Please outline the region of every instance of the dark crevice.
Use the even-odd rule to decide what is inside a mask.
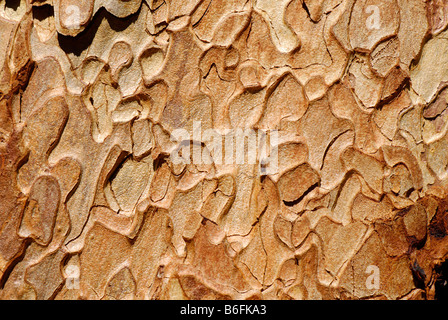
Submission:
[[[445,237],[447,235],[447,231],[445,225],[446,224],[445,220],[446,212],[445,210],[441,211],[438,211],[431,221],[428,230],[429,235],[437,239],[441,239]],[[439,209],[440,210],[440,206]]]
[[[13,9],[11,10],[17,11],[18,7],[19,8],[21,0],[6,0],[5,3],[5,7],[8,8]]]
[[[353,130],[350,128],[336,135],[330,142],[327,146],[324,152],[324,154],[322,158],[322,162],[321,165],[320,170],[322,170],[324,166],[326,158],[327,155],[329,150],[333,145],[339,138],[340,137],[346,133]]]
[[[127,153],[123,153],[122,156],[123,157],[119,157],[113,170],[110,172],[108,177],[106,181],[111,184],[116,177],[118,173],[122,168],[125,163],[130,159],[132,159],[132,154]]]
[[[61,49],[68,54],[70,53],[79,56],[90,47],[97,32],[104,18],[108,23],[108,24],[113,31],[118,32],[123,31],[136,22],[141,9],[136,11],[136,13],[130,15],[124,19],[118,18],[110,13],[102,6],[94,16],[91,22],[87,24],[85,29],[82,32],[75,36],[66,36],[58,33],[58,42]]]
[[[210,0],[209,4],[208,4],[206,9],[199,19],[197,20],[199,21],[194,22],[192,26],[194,28],[200,23],[203,18],[207,13],[209,10],[210,6],[212,2],[212,0]]]
[[[410,189],[405,192],[404,196],[408,198],[409,198],[411,194],[415,191],[414,187],[411,187]]]
[[[16,168],[16,172],[19,172],[24,165],[28,163],[30,156],[30,151],[28,151],[17,161]]]
[[[163,154],[159,154],[157,158],[153,161],[153,170],[154,172],[158,170],[163,164],[163,163],[167,163],[168,157],[167,155]]]
[[[383,106],[389,104],[394,100],[400,96],[405,88],[409,88],[410,84],[410,79],[407,75],[399,85],[393,92],[393,93],[386,97],[381,100],[376,107],[377,109],[382,110]]]
[[[418,288],[425,290],[426,275],[424,271],[418,263],[419,262],[415,261],[414,262],[411,266],[412,275],[413,277],[414,285]]]
[[[306,12],[311,21],[314,21],[311,19],[311,15],[309,10],[304,0],[302,0],[302,6],[303,8]]]
[[[5,288],[4,287],[16,265],[22,261],[25,255],[27,249],[32,242],[32,238],[26,238],[21,245],[20,254],[15,257],[9,264],[6,268],[2,275],[0,279],[0,290]]]
[[[287,201],[283,200],[283,201],[286,206],[293,206],[301,202],[304,198],[305,197],[312,191],[317,187],[319,187],[320,183],[318,182],[309,187],[298,199],[291,201]]]
[[[153,12],[154,12],[158,10],[162,5],[166,4],[166,2],[164,1],[160,1],[157,3],[158,2],[153,2],[153,6],[154,4],[156,5],[152,8],[149,9]]]
[[[54,16],[54,10],[53,6],[49,5],[45,4],[47,5],[37,6],[33,6],[32,9],[32,13],[33,19],[37,19],[39,21],[44,21],[44,20]]]

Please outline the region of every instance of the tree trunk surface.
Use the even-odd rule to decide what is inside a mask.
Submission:
[[[448,2],[444,0],[98,0],[0,0],[0,299],[311,299],[436,299],[446,297],[448,238]]]

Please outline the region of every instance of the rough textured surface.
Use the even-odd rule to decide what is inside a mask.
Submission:
[[[85,0],[0,0],[0,299],[434,299],[442,296],[446,285],[448,248],[448,1],[442,0]],[[270,165],[259,157],[230,164],[215,160],[222,150],[210,150],[207,137],[195,135],[198,122],[203,130],[227,137],[233,129],[277,130],[278,171],[269,171]],[[189,163],[179,164],[172,159],[176,144],[172,137],[178,128],[187,130],[193,151]],[[207,162],[196,163],[197,151]]]

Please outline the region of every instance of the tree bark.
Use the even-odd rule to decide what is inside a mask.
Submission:
[[[0,299],[432,299],[446,297],[448,238],[448,108],[448,2],[443,0],[254,0],[128,0],[21,0],[0,2],[0,268]]]

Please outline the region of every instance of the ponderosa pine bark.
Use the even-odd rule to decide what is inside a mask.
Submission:
[[[442,0],[81,0],[0,0],[0,299],[434,299],[442,294],[448,249],[448,54],[448,1]]]

